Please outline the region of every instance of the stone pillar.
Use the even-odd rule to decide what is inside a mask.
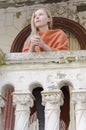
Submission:
[[[42,104],[45,105],[45,130],[59,130],[60,118],[60,105],[64,104],[63,103],[63,96],[61,91],[59,90],[53,90],[55,91],[51,90],[53,91],[42,91]]]
[[[15,113],[15,126],[14,130],[29,130],[29,121],[30,111],[30,107],[34,106],[33,105],[33,98],[30,92],[26,91],[28,92],[20,92],[22,93],[18,92],[14,92],[13,95],[13,102],[16,106]]]
[[[1,109],[5,106],[5,98],[1,96],[3,95],[0,94],[0,130],[2,130],[2,123],[3,125],[2,120],[3,122],[2,117],[2,113]]]
[[[75,110],[76,125],[76,130],[86,130],[86,90],[73,90],[72,92],[71,99],[74,104]]]

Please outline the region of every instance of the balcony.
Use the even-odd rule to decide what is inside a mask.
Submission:
[[[3,75],[5,76],[1,86],[5,85],[3,84],[8,84],[12,81],[13,81],[14,86],[16,85],[14,84],[21,81],[17,81],[15,82],[16,75],[17,75],[17,79],[21,80],[22,82],[26,84],[25,80],[23,79],[26,78],[27,81],[27,79],[26,77],[30,75],[28,74],[31,73],[32,78],[30,83],[33,82],[36,80],[38,83],[40,75],[44,74],[43,75],[44,80],[47,80],[46,79],[49,74],[47,73],[49,73],[52,75],[56,73],[58,76],[60,72],[61,73],[67,76],[62,76],[64,77],[60,79],[60,77],[59,76],[58,80],[63,80],[69,79],[71,83],[71,81],[75,76],[76,81],[72,81],[76,84],[75,87],[77,86],[80,87],[85,87],[86,85],[86,80],[85,82],[86,73],[85,75],[86,69],[86,51],[84,50],[80,50],[82,51],[67,51],[49,52],[45,52],[37,53],[33,52],[25,53],[14,53],[4,54],[1,50],[0,55],[0,62],[1,66],[0,67],[0,71],[2,74],[0,77]],[[40,77],[40,82],[41,84],[42,80]],[[6,74],[6,72],[9,76],[8,76],[4,75]],[[36,75],[35,79],[34,77],[34,75]],[[12,78],[12,80],[11,80],[9,79]],[[73,77],[73,78],[71,77],[72,75]],[[27,69],[27,73],[26,71]],[[39,76],[38,74],[39,72]],[[10,73],[11,75],[9,75]],[[46,76],[44,76],[45,74]],[[78,75],[78,79],[77,77]],[[42,81],[44,82],[46,81]],[[82,79],[79,79],[80,78]],[[32,80],[33,78],[33,81]]]

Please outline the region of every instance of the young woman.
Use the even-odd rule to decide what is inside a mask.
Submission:
[[[27,39],[24,44],[22,51],[25,52],[29,52],[27,51],[33,52],[48,51],[66,50],[68,50],[68,40],[66,35],[63,31],[59,29],[55,30],[52,30],[52,20],[53,22],[51,14],[52,13],[48,12],[50,11],[44,8],[40,8],[42,9],[38,9],[34,11],[31,19],[31,27],[32,31],[31,34]]]

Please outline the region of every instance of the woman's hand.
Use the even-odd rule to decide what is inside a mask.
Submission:
[[[30,40],[30,41],[33,46],[37,46],[37,45],[41,47],[42,48],[43,47],[45,43],[43,41],[40,36],[36,35],[35,35],[31,37]]]
[[[30,46],[33,48],[35,48],[35,46],[39,46],[40,47],[45,51],[51,51],[52,49],[47,45],[45,43],[41,38],[40,36],[36,35],[35,35],[31,37],[30,40]]]

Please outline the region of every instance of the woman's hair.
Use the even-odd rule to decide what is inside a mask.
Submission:
[[[50,20],[50,22],[48,24],[49,29],[52,29],[53,23],[53,22],[52,18],[51,13],[48,9],[44,8],[40,8],[38,9],[37,9],[33,12],[31,20],[31,32],[32,30],[31,34],[37,34],[38,30],[37,29],[35,26],[34,22],[35,12],[38,10],[42,10],[46,13]]]

